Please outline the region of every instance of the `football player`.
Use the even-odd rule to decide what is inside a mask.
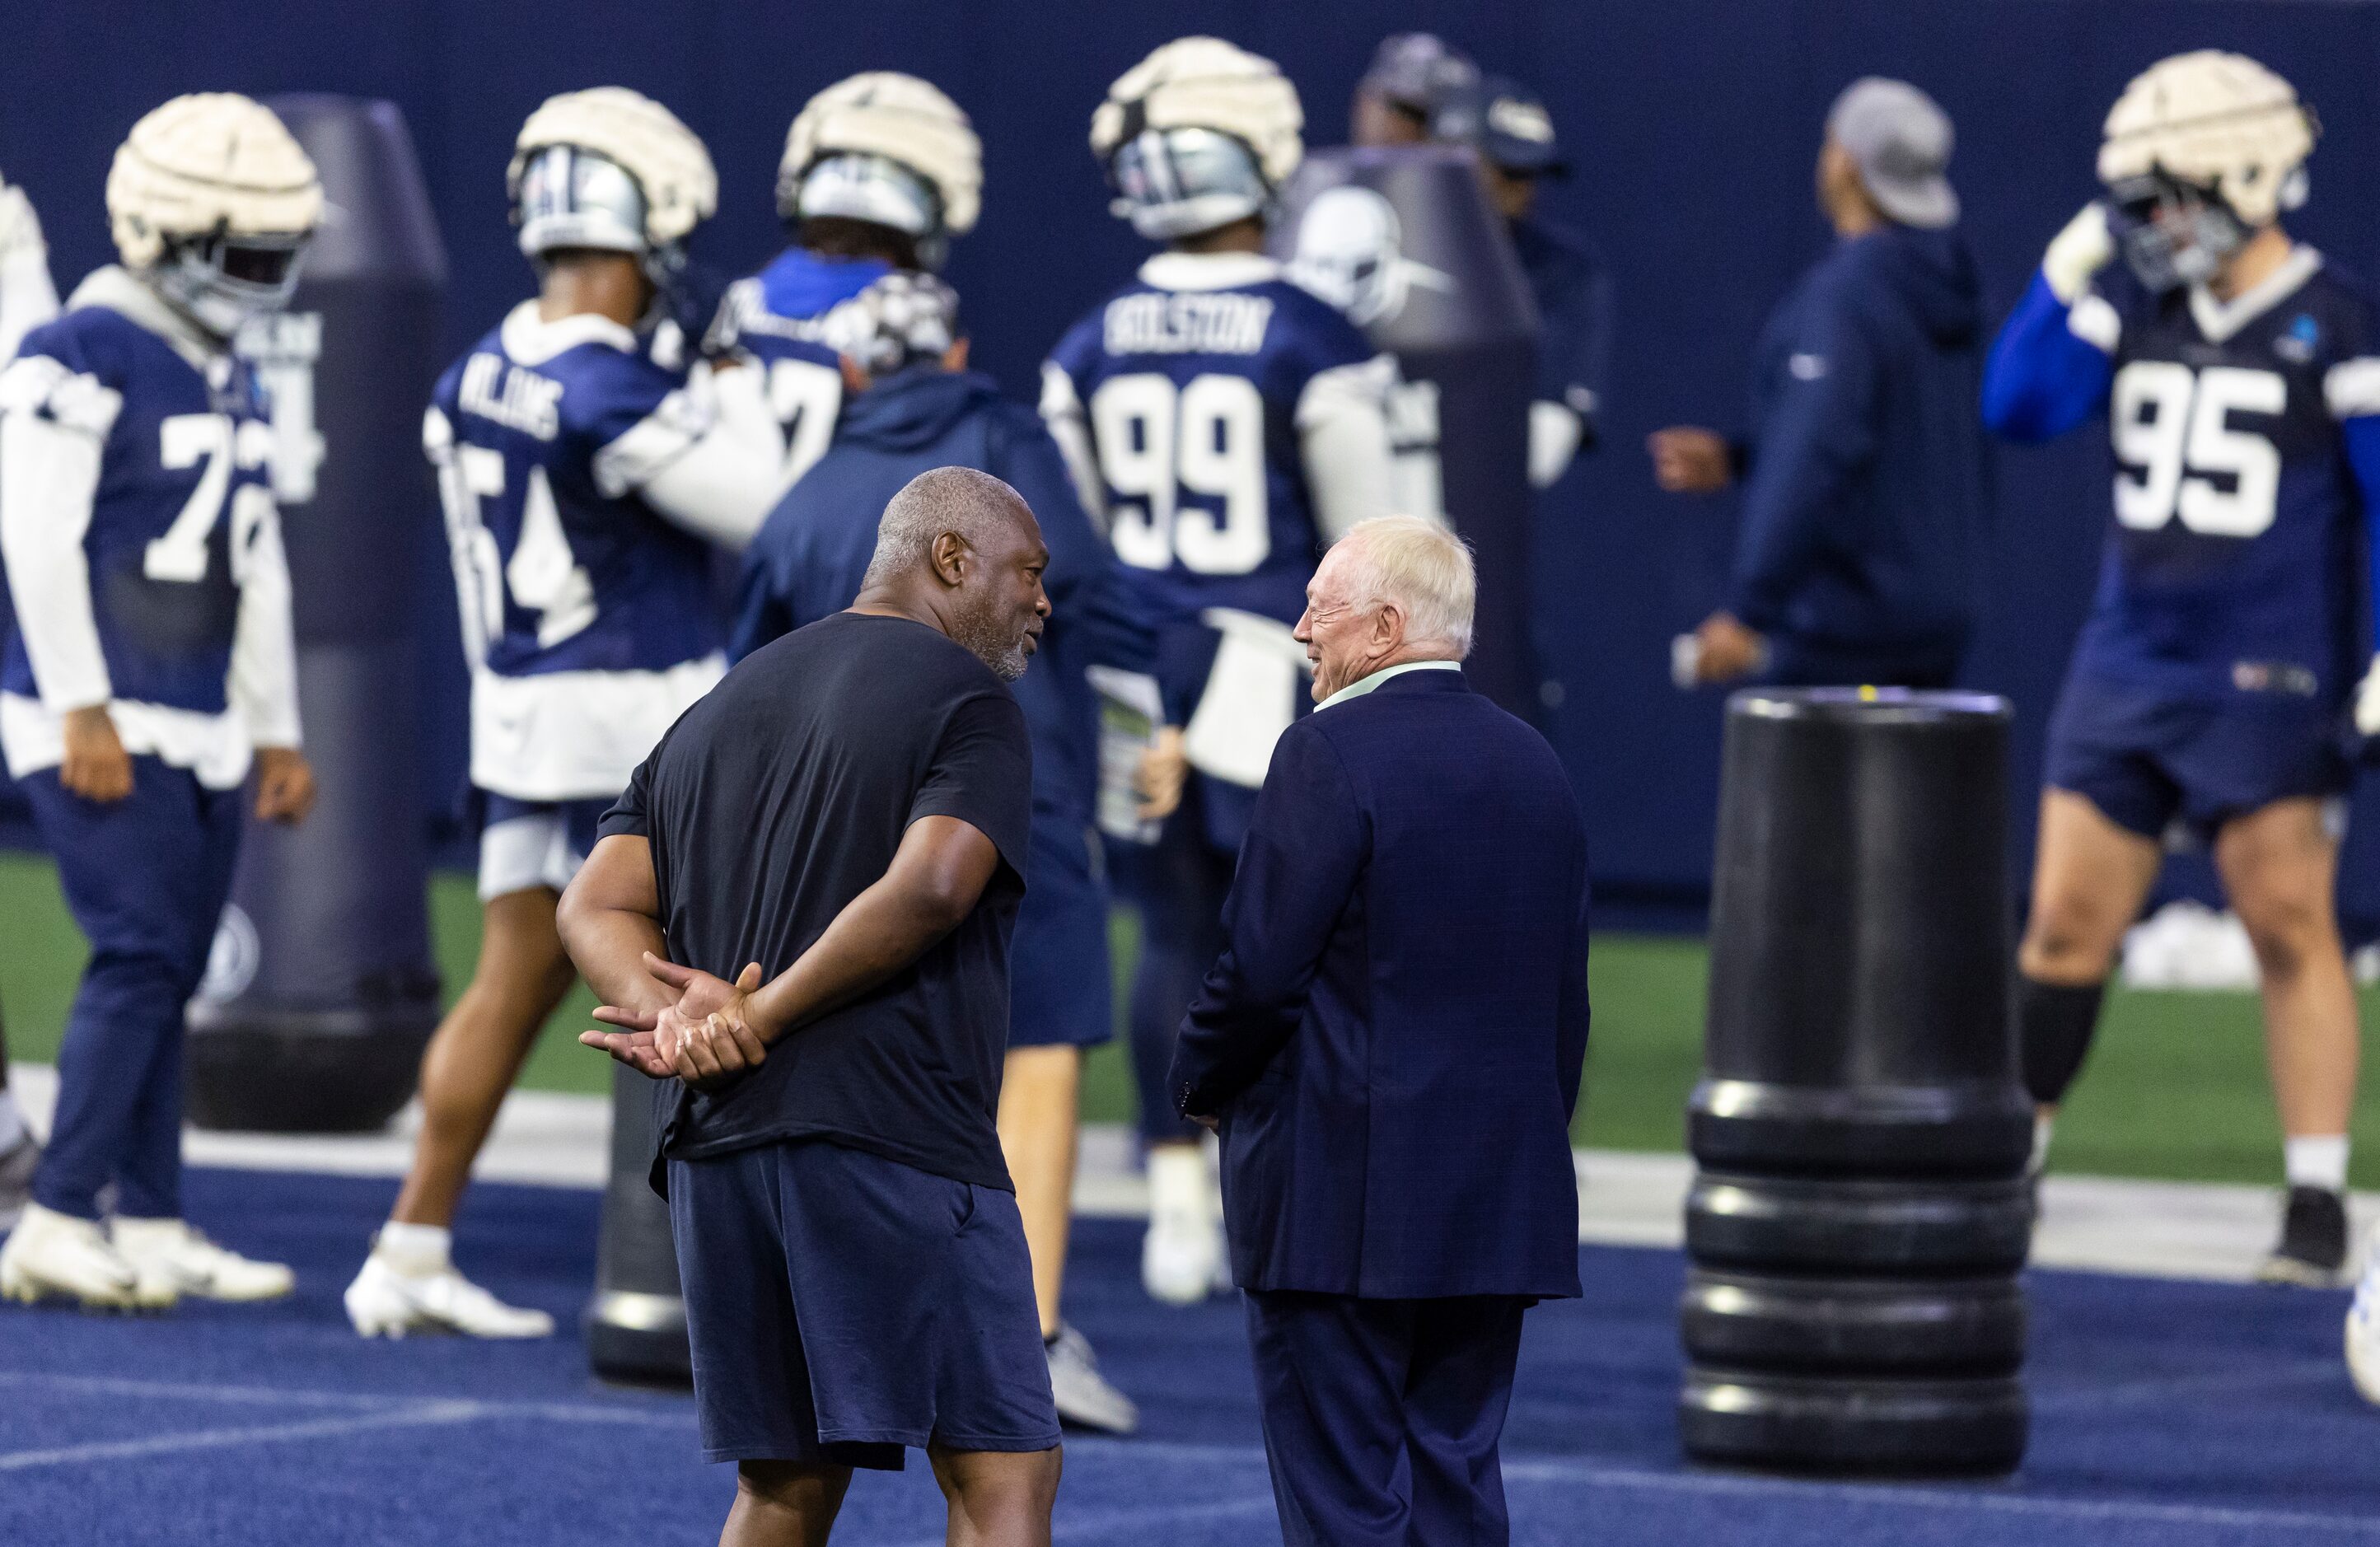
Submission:
[[[0,746],[28,801],[91,954],[60,1048],[55,1124],[21,1220],[0,1251],[0,1294],[28,1301],[56,1295],[94,1308],[165,1307],[181,1296],[253,1301],[288,1294],[290,1270],[221,1249],[181,1219],[184,1005],[198,986],[226,898],[242,824],[240,790],[255,767],[259,819],[295,823],[310,808],[315,786],[299,742],[288,574],[266,464],[273,440],[257,381],[230,347],[243,323],[285,306],[323,200],[312,162],[271,111],[237,94],[179,96],[140,119],[113,161],[104,195],[121,265],[100,268],[75,289],[62,316],[30,331],[0,381],[0,542],[16,616],[0,677]],[[101,1193],[114,1185],[114,1218],[102,1222]]]
[[[684,374],[660,366],[638,338],[682,265],[682,241],[715,207],[715,175],[705,147],[667,108],[625,88],[600,88],[551,97],[521,129],[506,177],[521,248],[538,271],[540,296],[520,305],[440,379],[424,422],[424,446],[439,475],[471,677],[470,777],[485,810],[478,875],[484,929],[473,978],[434,1034],[421,1066],[423,1124],[412,1169],[345,1302],[353,1325],[366,1336],[434,1328],[489,1337],[542,1336],[552,1329],[546,1312],[505,1306],[455,1270],[449,1228],[474,1159],[538,1031],[574,981],[553,922],[557,898],[593,843],[596,821],[664,730],[723,673],[723,637],[709,579],[711,546],[742,547],[768,510],[783,451],[753,369],[702,361]]]
[[[2315,124],[2287,82],[2244,56],[2204,50],[2163,60],[2131,81],[2107,116],[2096,168],[2107,191],[2062,231],[1991,352],[1983,392],[1986,423],[2017,441],[2044,441],[2106,411],[2118,469],[2101,580],[2050,727],[2032,905],[2017,966],[2024,1075],[2041,1112],[2036,1153],[2091,1042],[2111,960],[2160,869],[2160,839],[2172,829],[2211,843],[2216,869],[2256,948],[2289,1190],[2281,1239],[2259,1275],[2279,1283],[2334,1283],[2348,1250],[2344,1191],[2359,1042],[2356,1005],[2335,923],[2336,803],[2350,784],[2339,724],[2362,654],[2358,530],[2380,503],[2380,344],[2366,292],[2279,224],[2303,199]],[[2356,717],[2367,733],[2380,731],[2380,675],[2366,676]]]
[[[1175,1117],[1164,1082],[1176,1031],[1197,984],[1221,948],[1220,907],[1270,744],[1304,699],[1295,663],[1280,653],[1324,545],[1359,520],[1389,510],[1390,453],[1383,402],[1395,369],[1336,308],[1286,280],[1264,245],[1279,188],[1302,158],[1297,93],[1272,63],[1210,37],[1167,43],[1115,82],[1092,121],[1091,144],[1115,187],[1115,212],[1166,249],[1062,338],[1044,369],[1042,409],[1160,639],[1160,678],[1171,729],[1160,739],[1166,763],[1211,745],[1208,769],[1236,764],[1235,778],[1196,771],[1152,845],[1111,845],[1118,884],[1142,919],[1142,950],[1130,1009],[1153,1210],[1143,1254],[1143,1282],[1158,1299],[1185,1304],[1208,1294],[1221,1266],[1218,1211],[1197,1130]]]
[[[1490,198],[1504,220],[1536,302],[1539,323],[1536,383],[1530,409],[1528,463],[1531,484],[1544,489],[1559,480],[1581,451],[1591,451],[1598,441],[1598,416],[1612,333],[1611,290],[1606,264],[1593,243],[1536,212],[1541,183],[1571,175],[1548,114],[1539,98],[1514,80],[1490,76],[1443,94],[1430,122],[1433,139],[1475,149]]]
[[[0,180],[0,365],[13,358],[25,333],[55,317],[59,308],[48,268],[46,248],[36,214],[23,191]],[[30,1194],[32,1175],[39,1157],[40,1148],[7,1086],[7,1057],[5,1026],[0,1026],[0,1230],[12,1228]],[[10,627],[4,586],[0,587],[0,638]]]
[[[931,83],[897,72],[865,72],[828,87],[810,99],[790,127],[779,170],[775,200],[792,244],[758,273],[729,286],[711,332],[713,346],[744,349],[766,369],[769,400],[788,450],[777,493],[807,471],[830,443],[845,390],[836,353],[824,340],[827,314],[894,270],[939,272],[952,238],[973,229],[980,209],[980,145],[965,114]]]

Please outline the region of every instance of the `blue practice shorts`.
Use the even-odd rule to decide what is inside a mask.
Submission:
[[[2340,796],[2350,786],[2352,772],[2338,744],[2331,713],[2313,700],[2276,695],[2211,700],[2159,694],[2078,671],[2069,678],[2050,724],[2045,782],[2085,797],[2113,822],[2145,838],[2159,839],[2178,821],[2197,840],[2209,840],[2224,823],[2284,799]]]
[[[900,1470],[906,1448],[936,1442],[960,1451],[1035,1452],[1059,1445],[1060,1436],[1020,1215],[1013,1193],[941,1178],[851,1147],[811,1141],[766,1144],[712,1158],[668,1162],[670,1213],[688,1326],[703,1453],[710,1461],[780,1459]]]
[[[1112,1035],[1113,1013],[1106,890],[1092,870],[1087,835],[1079,827],[1036,814],[1032,827],[1026,892],[1018,915],[1012,944],[1010,1046],[1097,1045]]]
[[[483,902],[514,892],[542,887],[558,892],[565,888],[595,843],[601,818],[614,802],[608,797],[561,802],[532,802],[480,791],[482,816],[477,893]]]

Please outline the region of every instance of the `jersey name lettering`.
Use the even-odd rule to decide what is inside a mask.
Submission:
[[[1236,294],[1191,292],[1128,295],[1109,303],[1104,314],[1103,338],[1105,350],[1111,355],[1196,353],[1252,356],[1261,351],[1274,306],[1270,298]]]
[[[562,382],[508,364],[501,356],[483,353],[471,357],[461,377],[458,405],[466,412],[494,421],[542,441],[553,441],[559,430],[558,406],[564,389]]]

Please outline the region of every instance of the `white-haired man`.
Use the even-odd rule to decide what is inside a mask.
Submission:
[[[702,143],[662,104],[618,87],[549,98],[521,129],[507,177],[522,249],[539,272],[540,295],[521,304],[439,381],[424,422],[425,447],[440,476],[472,686],[470,776],[483,810],[479,881],[484,928],[473,978],[434,1034],[422,1063],[423,1124],[415,1159],[389,1219],[345,1299],[351,1323],[365,1336],[435,1329],[492,1337],[543,1336],[552,1326],[545,1311],[507,1307],[454,1269],[449,1231],[474,1159],[537,1033],[575,977],[553,923],[557,898],[594,843],[597,820],[665,729],[724,673],[723,635],[709,583],[713,545],[740,550],[766,514],[783,450],[753,370],[698,364],[690,374],[662,368],[638,335],[680,268],[681,243],[715,205],[713,167]]]
[[[1280,736],[1225,909],[1226,943],[1182,1027],[1169,1085],[1176,1110],[1220,1131],[1232,1271],[1245,1296],[1267,1447],[1284,1540],[1293,1547],[1360,1542],[1501,1544],[1510,1539],[1498,1456],[1524,1309],[1537,1299],[1577,1296],[1577,1199],[1568,1136],[1587,1038],[1587,856],[1582,816],[1564,772],[1541,735],[1468,688],[1459,666],[1470,645],[1475,585],[1469,552],[1455,537],[1412,516],[1360,523],[1331,550],[1312,580],[1297,632],[1314,663],[1318,709]]]
[[[247,1301],[287,1294],[290,1271],[218,1248],[179,1217],[184,1005],[198,985],[227,893],[241,828],[240,791],[254,765],[259,819],[296,822],[311,807],[315,786],[299,743],[288,577],[266,465],[273,439],[259,385],[229,344],[245,321],[285,306],[323,203],[314,164],[271,111],[237,94],[178,96],[139,121],[112,163],[105,199],[122,265],[100,268],[75,289],[62,316],[30,331],[0,381],[0,542],[16,616],[0,677],[0,742],[92,950],[60,1047],[57,1114],[22,1218],[0,1252],[0,1295],[29,1301],[54,1295],[104,1308],[170,1306],[180,1295]],[[103,1229],[101,1196],[113,1185],[115,1217]]]
[[[2356,1003],[2335,921],[2338,831],[2326,811],[2351,780],[2338,736],[2359,660],[2372,652],[2350,560],[2380,504],[2380,338],[2368,293],[2283,231],[2278,219],[2302,199],[2314,124],[2287,82],[2245,56],[2204,50],[2166,59],[2133,80],[2107,115],[2096,169],[2107,191],[2051,242],[2038,274],[1993,347],[1983,387],[1985,421],[2010,439],[2041,441],[2106,410],[2119,471],[2100,584],[2050,727],[2031,912],[2016,967],[2024,1073],[2041,1112],[2040,1142],[2089,1047],[2115,950],[2158,874],[2169,832],[2204,842],[2257,950],[2289,1190],[2281,1238],[2259,1275],[2269,1282],[2330,1285],[2349,1250],[2344,1192],[2359,1045]],[[2380,672],[2366,677],[2356,716],[2366,734],[2380,731]]]
[[[1044,369],[1043,411],[1161,641],[1158,673],[1172,748],[1185,748],[1196,772],[1158,802],[1165,818],[1155,843],[1111,843],[1113,875],[1143,922],[1130,1018],[1153,1205],[1142,1268],[1148,1292],[1172,1303],[1196,1301],[1215,1285],[1221,1260],[1212,1190],[1197,1130],[1173,1117],[1162,1094],[1172,1030],[1217,948],[1220,905],[1273,735],[1292,719],[1298,690],[1296,647],[1288,635],[1319,550],[1356,521],[1387,511],[1390,464],[1383,400],[1394,369],[1336,308],[1289,281],[1264,247],[1279,188],[1300,163],[1302,112],[1294,88],[1272,63],[1213,38],[1192,37],[1163,45],[1115,82],[1093,118],[1090,140],[1117,193],[1113,210],[1167,249],[1062,338]]]
[[[899,72],[869,70],[839,81],[812,96],[790,126],[779,167],[775,207],[793,242],[763,269],[728,287],[710,333],[710,345],[745,349],[766,369],[769,399],[787,448],[779,490],[793,484],[825,452],[833,435],[846,388],[830,319],[892,271],[939,272],[953,239],[972,230],[980,211],[981,156],[979,141],[965,111],[930,82]]]

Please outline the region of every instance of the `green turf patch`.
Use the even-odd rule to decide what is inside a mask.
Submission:
[[[2260,1013],[2252,994],[2113,992],[2097,1046],[2062,1120],[2053,1166],[2059,1171],[2262,1183],[2278,1182],[2278,1134],[2264,1068]],[[1701,941],[1618,935],[1597,938],[1592,967],[1595,1025],[1576,1138],[1600,1147],[1672,1152],[1683,1143],[1683,1104],[1698,1074],[1707,956]],[[0,993],[12,1058],[52,1062],[85,948],[63,907],[51,864],[35,856],[0,852]],[[591,1024],[592,996],[580,987],[549,1022],[523,1076],[528,1087],[601,1094],[610,1089],[607,1059],[575,1044],[575,1033]],[[478,947],[479,906],[468,877],[440,874],[428,893],[433,945],[450,1001],[468,980]],[[1135,1111],[1130,1069],[1120,1040],[1093,1052],[1086,1067],[1083,1110],[1091,1120],[1128,1120]],[[2354,1182],[2380,1188],[2380,1094],[2368,1093],[2357,1107]],[[1118,914],[1111,935],[1119,1027],[1136,937],[1128,914]],[[2365,1021],[2380,1016],[2380,994],[2363,993]]]

